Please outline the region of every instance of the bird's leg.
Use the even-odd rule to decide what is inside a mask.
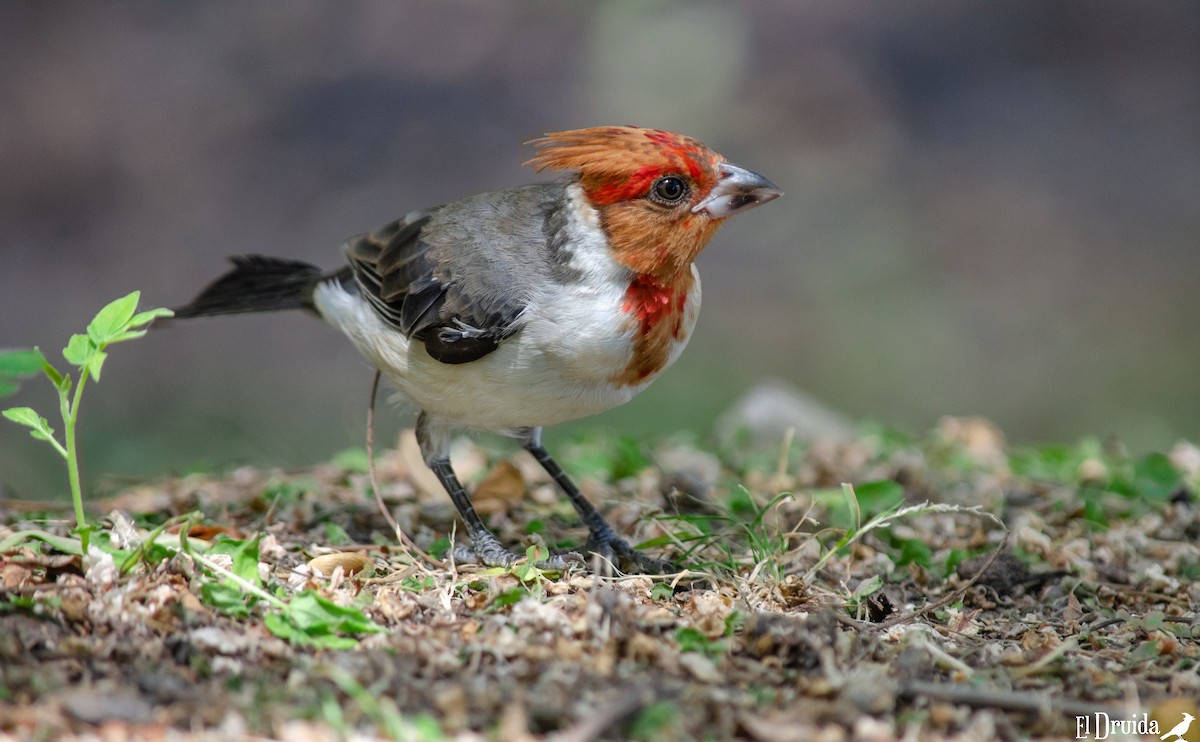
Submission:
[[[595,552],[622,568],[639,570],[647,573],[664,574],[675,570],[674,565],[669,561],[650,556],[635,549],[625,540],[616,534],[601,514],[585,497],[566,473],[541,443],[541,427],[521,430],[522,445],[550,475],[567,496],[583,522],[589,529],[589,539],[585,549]]]
[[[436,431],[425,414],[421,413],[417,420],[416,435],[426,464],[436,476],[450,497],[465,525],[472,544],[471,548],[459,547],[455,549],[455,559],[464,562],[478,562],[491,567],[509,566],[523,557],[506,549],[482,521],[473,506],[468,495],[451,467],[445,435]],[[541,565],[545,568],[564,569],[566,562],[562,557],[553,556]]]
[[[457,560],[467,562],[478,561],[488,566],[506,566],[512,564],[518,557],[506,549],[484,524],[473,507],[466,492],[453,471],[448,458],[435,458],[426,462],[446,490],[464,522],[472,543],[471,549],[456,549],[455,554]]]

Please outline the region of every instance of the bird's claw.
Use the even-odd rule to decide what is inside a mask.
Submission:
[[[463,544],[456,545],[453,551],[454,560],[461,564],[481,564],[485,566],[506,568],[525,560],[525,555],[512,552],[495,543],[485,543],[481,546],[470,546]],[[551,554],[547,559],[536,562],[534,566],[541,570],[563,572],[573,566],[578,567],[586,564],[582,555],[576,552],[569,552],[560,554]]]
[[[677,571],[676,566],[670,561],[646,554],[636,549],[623,539],[613,534],[597,535],[593,533],[585,547],[585,551],[597,554],[617,567],[629,573],[668,574]]]

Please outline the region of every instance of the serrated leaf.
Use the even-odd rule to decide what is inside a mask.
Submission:
[[[29,407],[17,407],[3,410],[2,414],[6,418],[16,423],[33,429],[32,435],[36,438],[47,439],[53,435],[53,430],[46,419],[40,416],[36,411]]]
[[[75,334],[70,339],[63,351],[63,355],[66,360],[73,365],[80,367],[85,366],[88,360],[95,351],[95,347],[90,339],[87,335],[79,334]]]
[[[136,310],[140,295],[140,291],[135,291],[125,296],[113,301],[100,310],[87,328],[88,337],[98,346],[110,342],[112,338],[126,329]]]

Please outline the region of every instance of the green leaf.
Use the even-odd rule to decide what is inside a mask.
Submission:
[[[904,500],[904,487],[893,480],[878,480],[858,484],[853,488],[859,503],[860,508],[866,517],[876,514],[896,505]]]
[[[412,576],[406,577],[400,581],[399,587],[408,592],[422,592],[426,590],[430,590],[436,587],[436,580],[431,574],[424,576]]]
[[[299,644],[311,644],[309,635],[298,627],[286,619],[284,615],[276,613],[268,613],[264,618],[264,624],[270,632],[280,638]]]
[[[113,338],[128,328],[130,322],[136,310],[140,295],[140,291],[135,291],[125,296],[112,302],[103,307],[88,326],[87,335],[95,345],[99,347],[111,342]]]
[[[932,550],[926,542],[919,539],[913,539],[895,538],[892,545],[901,547],[901,553],[895,560],[896,566],[904,566],[913,562],[922,567],[929,568],[932,560]]]
[[[725,652],[726,642],[711,639],[699,630],[691,627],[685,627],[675,630],[675,637],[681,652],[697,652],[713,658]]]
[[[70,389],[71,381],[69,376],[65,376],[52,365],[48,361],[44,361],[41,369],[43,373],[55,386],[58,389],[64,393]]]
[[[530,594],[528,589],[520,586],[514,586],[498,594],[491,602],[488,606],[489,610],[499,610],[504,608],[511,607]]]
[[[32,428],[36,431],[48,435],[53,432],[46,419],[38,415],[36,411],[29,407],[16,407],[3,410],[3,416],[16,423],[22,425]]]
[[[100,378],[101,369],[107,357],[107,353],[100,350],[95,350],[85,363],[85,371],[90,375],[93,380],[98,382]]]
[[[63,351],[64,358],[70,363],[78,367],[84,367],[96,349],[92,342],[87,335],[79,334],[75,334],[70,339]]]
[[[957,548],[953,548],[949,552],[945,560],[944,567],[942,570],[942,576],[946,577],[955,572],[958,565],[970,556],[966,550]]]
[[[224,554],[230,556],[233,562],[230,572],[256,586],[261,586],[258,569],[259,547],[260,535],[251,539],[243,540],[224,538],[217,540],[208,551],[208,555]]]
[[[385,632],[384,628],[376,624],[368,618],[358,609],[339,605],[310,590],[306,590],[293,598],[286,608],[286,615],[289,621],[310,636],[321,633],[335,632],[340,633],[376,633]]]
[[[751,518],[755,516],[758,510],[755,501],[753,497],[745,486],[739,484],[729,492],[728,508],[733,515],[744,518]]]
[[[446,537],[440,537],[431,544],[428,550],[430,555],[437,559],[441,559],[449,552],[451,545],[451,541]]]
[[[1078,491],[1078,496],[1083,502],[1083,514],[1085,522],[1102,529],[1110,528],[1112,518],[1119,518],[1119,513],[1113,513],[1111,517],[1104,507],[1105,491],[1090,487],[1081,487]]]
[[[660,582],[653,585],[650,594],[652,600],[660,602],[673,598],[674,593],[674,588],[668,583],[664,582]]]
[[[1170,461],[1169,457],[1161,453],[1151,453],[1137,462],[1134,469],[1133,480],[1135,491],[1142,496],[1152,500],[1166,500],[1181,485],[1181,476]]]
[[[0,351],[0,375],[15,378],[23,378],[37,373],[45,361],[44,357],[37,348],[23,350],[7,351]]]
[[[259,548],[260,536],[256,536],[243,544],[233,555],[233,567],[231,571],[239,577],[255,585],[261,585],[260,575],[258,567],[259,559]]]
[[[336,650],[348,650],[356,648],[359,643],[357,639],[333,634],[317,634],[309,637],[308,643],[317,648]]]
[[[116,335],[109,339],[106,344],[109,345],[134,339],[144,336],[148,332],[145,330],[127,330]]]
[[[347,472],[360,473],[367,473],[369,470],[369,463],[365,448],[352,448],[346,449],[333,455],[331,462],[334,466]]]
[[[82,555],[82,544],[78,539],[66,538],[38,530],[25,530],[15,532],[0,540],[0,553],[5,553],[26,542],[33,540],[40,541],[65,554]]]
[[[326,540],[329,545],[338,546],[352,544],[353,540],[342,526],[334,522],[327,521],[324,525]]]
[[[31,428],[30,434],[33,438],[58,444],[53,435],[53,430],[46,419],[38,415],[36,411],[28,407],[18,407],[4,410],[2,413],[4,417],[18,424]]]
[[[590,477],[616,480],[634,475],[651,464],[638,439],[630,437],[618,437],[602,434],[589,434],[576,441],[568,451],[567,456],[571,462],[571,470],[581,477]]]
[[[237,618],[244,618],[250,616],[250,610],[247,603],[247,596],[236,586],[231,582],[224,580],[222,581],[211,581],[203,583],[200,588],[200,597],[204,603],[230,616]]]
[[[37,348],[27,350],[7,351],[0,352],[0,396],[5,396],[16,391],[18,387],[18,380],[31,376],[41,370],[45,360],[41,353]]]
[[[874,575],[860,582],[851,595],[849,599],[853,602],[860,601],[878,591],[883,585],[883,578],[878,575]]]
[[[629,738],[638,742],[645,740],[656,740],[673,738],[680,736],[672,733],[672,728],[677,725],[680,711],[678,707],[667,701],[657,701],[640,710],[634,720],[629,725]]]
[[[175,314],[172,310],[165,308],[156,308],[135,314],[125,326],[129,328],[139,328],[148,324],[155,319],[170,317]]]
[[[1064,446],[1043,446],[1036,448],[1020,448],[1012,450],[1009,455],[1009,462],[1012,472],[1017,475],[1039,480],[1062,480],[1065,472],[1072,468],[1075,452]]]

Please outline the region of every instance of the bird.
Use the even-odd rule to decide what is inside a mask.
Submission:
[[[179,318],[298,309],[313,313],[337,330],[418,410],[415,431],[422,458],[452,499],[471,542],[455,558],[499,567],[510,566],[522,557],[506,548],[479,517],[449,461],[450,437],[461,431],[489,431],[517,439],[565,494],[590,533],[585,548],[622,569],[664,573],[672,563],[637,551],[614,530],[542,444],[543,427],[592,415],[628,402],[674,362],[692,335],[701,303],[701,284],[694,261],[723,223],[733,216],[780,197],[783,192],[763,175],[733,164],[696,139],[669,131],[631,126],[602,126],[550,133],[528,142],[537,150],[525,164],[556,179],[484,193],[411,212],[373,232],[353,236],[342,245],[346,263],[330,271],[293,259],[253,255],[230,258],[234,266],[174,313]]]
[[[1165,740],[1171,737],[1176,737],[1180,739],[1187,733],[1192,722],[1196,717],[1184,711],[1182,721],[1166,733],[1160,736],[1160,740]]]

